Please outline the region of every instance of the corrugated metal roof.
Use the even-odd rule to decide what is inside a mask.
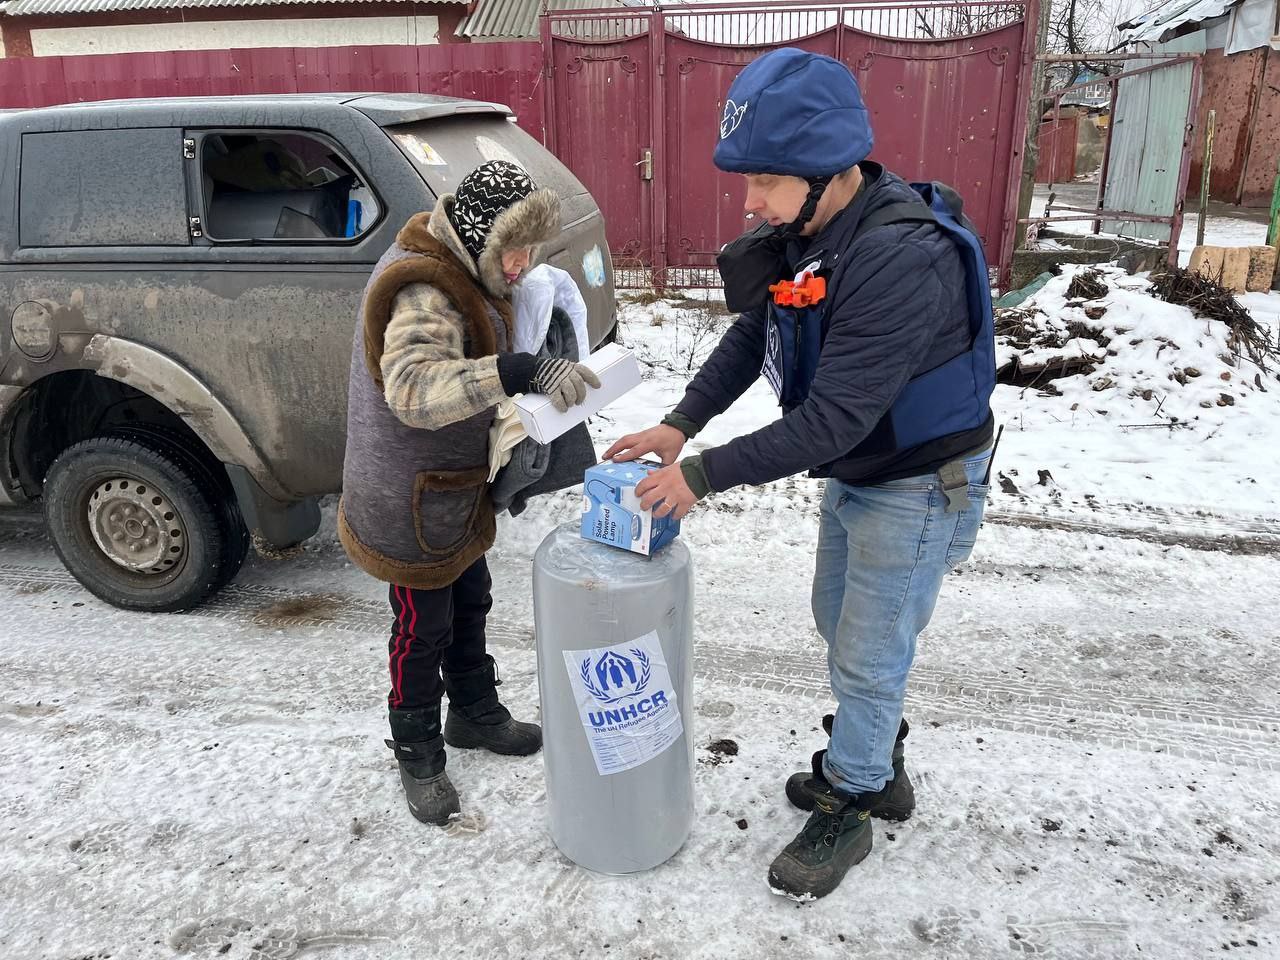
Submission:
[[[535,39],[539,36],[538,19],[544,8],[543,0],[480,0],[475,9],[460,25],[457,34],[475,39]],[[614,6],[638,6],[644,0],[547,0],[545,10],[588,10]]]
[[[0,12],[10,16],[87,14],[122,11],[186,9],[201,8],[278,6],[317,2],[340,2],[340,0],[8,0],[0,5]],[[354,0],[365,3],[391,2],[391,0]],[[468,0],[437,0],[437,2],[466,3]]]
[[[1156,42],[1171,37],[1178,27],[1188,23],[1199,23],[1220,17],[1228,13],[1241,0],[1171,0],[1117,26],[1126,41]]]

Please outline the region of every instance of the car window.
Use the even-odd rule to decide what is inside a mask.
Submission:
[[[19,241],[25,247],[189,245],[190,239],[180,129],[149,129],[31,133],[23,135],[19,197]]]
[[[285,131],[210,131],[202,137],[200,153],[204,230],[210,239],[227,242],[300,241],[344,241],[360,237],[375,225],[381,212],[377,197],[356,168],[325,138],[312,134]]]

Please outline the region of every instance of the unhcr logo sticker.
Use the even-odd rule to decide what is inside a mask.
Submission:
[[[634,641],[609,647],[563,652],[579,714],[599,773],[603,776],[621,772],[641,765],[664,751],[682,737],[683,728],[675,693],[657,633],[651,632]]]

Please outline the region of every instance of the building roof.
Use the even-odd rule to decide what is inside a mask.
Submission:
[[[279,6],[319,2],[345,2],[384,3],[392,0],[6,0],[0,3],[0,13],[10,16],[89,14],[109,12],[234,7],[258,7]],[[436,2],[459,3],[465,4],[468,0],[436,0]]]
[[[457,31],[458,35],[474,39],[489,40],[537,38],[539,34],[538,19],[544,10],[562,11],[567,10],[592,10],[615,6],[643,6],[646,0],[544,0],[504,0],[480,0],[471,14],[463,20]]]
[[[1138,16],[1118,25],[1117,29],[1121,32],[1127,42],[1158,42],[1172,37],[1181,25],[1199,23],[1223,16],[1238,4],[1241,0],[1170,0]]]

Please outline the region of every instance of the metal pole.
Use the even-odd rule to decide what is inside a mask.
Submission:
[[[1096,205],[1097,209],[1101,210],[1105,202],[1105,191],[1109,171],[1112,143],[1115,126],[1119,87],[1119,79],[1110,83],[1110,101],[1107,130],[1104,148],[1104,153],[1099,178]],[[1091,231],[1096,235],[1100,233],[1101,220],[1094,220]]]
[[[1208,113],[1202,174],[1196,246],[1203,246],[1204,242],[1210,188],[1210,174],[1212,166],[1214,139],[1216,120],[1216,110],[1210,109]]]

